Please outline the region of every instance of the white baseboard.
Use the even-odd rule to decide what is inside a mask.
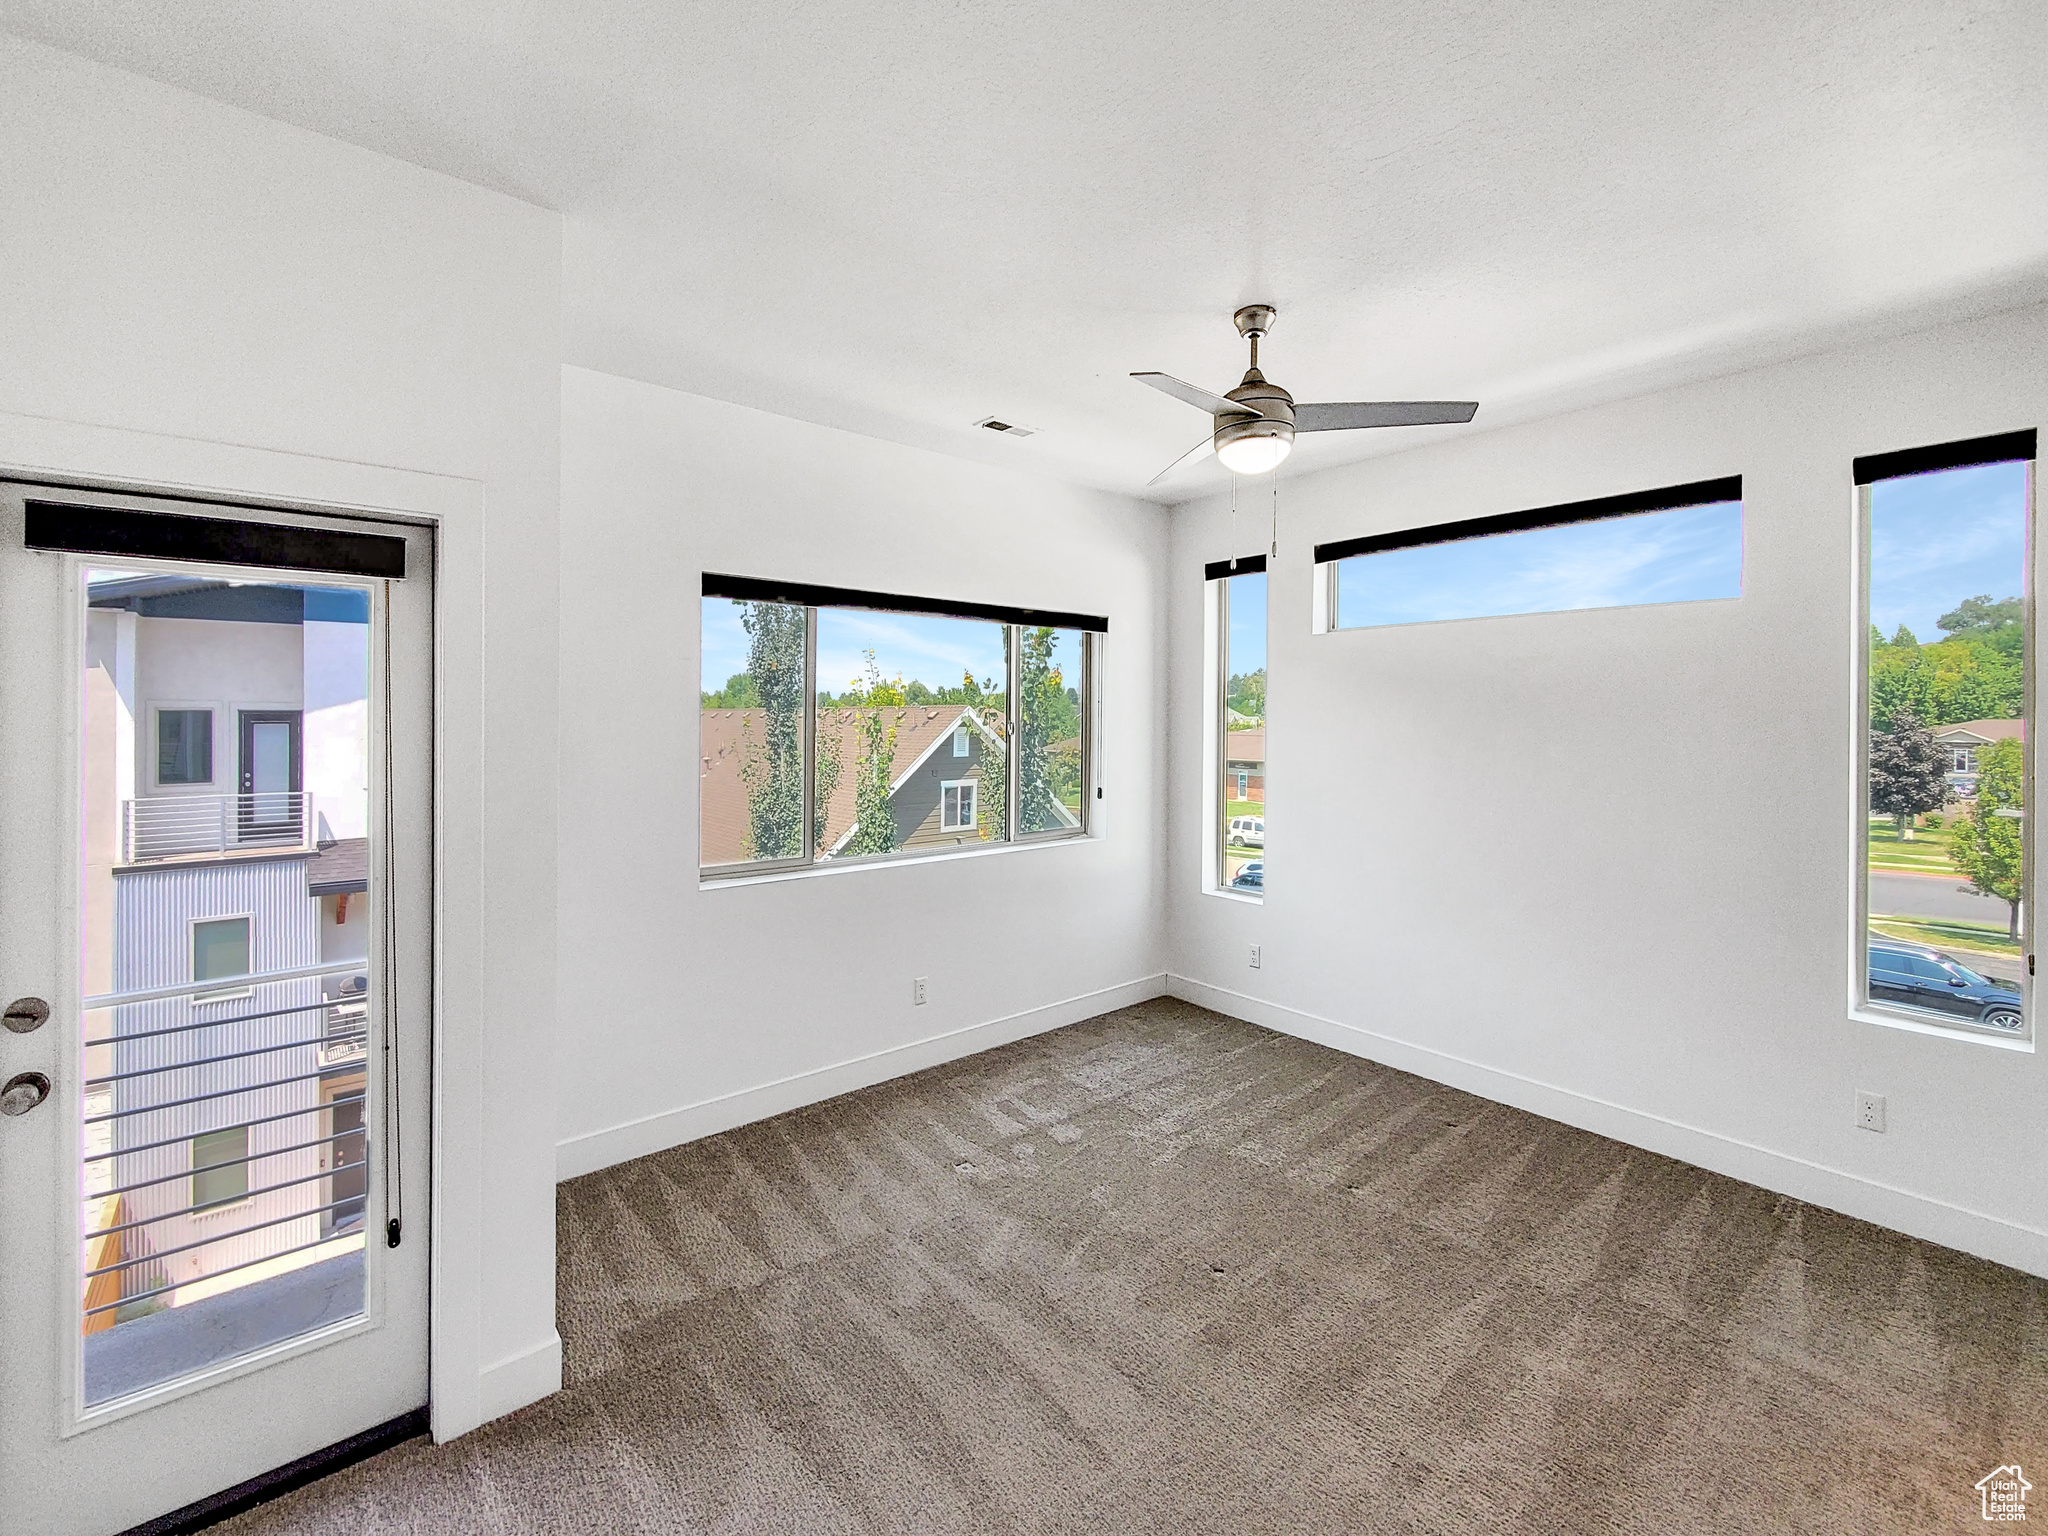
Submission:
[[[1183,976],[1168,975],[1168,994],[1229,1016],[1401,1070],[1925,1240],[1998,1262],[2034,1275],[2048,1277],[2048,1232],[1600,1099]]]
[[[559,1334],[552,1331],[545,1340],[481,1370],[478,1385],[479,1425],[494,1420],[559,1391],[562,1380],[562,1346]]]
[[[557,1179],[568,1179],[1028,1037],[1166,994],[1168,977],[1157,974],[725,1095],[566,1139],[557,1145]]]

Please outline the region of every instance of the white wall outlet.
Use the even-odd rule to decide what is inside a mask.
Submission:
[[[1250,947],[1249,968],[1259,969],[1262,965],[1262,945],[1253,944]]]
[[[927,978],[917,976],[913,981],[913,1004],[920,1007],[927,1002]]]
[[[1856,1094],[1856,1124],[1859,1128],[1883,1134],[1887,1130],[1886,1096],[1860,1091]]]

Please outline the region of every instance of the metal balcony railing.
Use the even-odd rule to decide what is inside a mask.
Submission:
[[[105,1126],[113,1144],[87,1152],[82,1313],[87,1334],[148,1303],[166,1304],[182,1289],[287,1260],[361,1231],[367,1202],[369,1165],[364,1070],[372,1000],[362,959],[85,998],[85,1012],[113,1022],[112,1030],[89,1027],[83,1045],[111,1067],[86,1078],[88,1146],[109,1144],[92,1131]],[[224,982],[250,989],[246,1007],[220,1018],[194,1018],[189,1004]],[[242,1131],[239,1156],[198,1160],[199,1136],[234,1128]],[[202,1194],[200,1179],[224,1176],[228,1184]]]
[[[122,801],[121,854],[123,863],[250,849],[316,849],[312,794],[304,792],[265,792],[229,795],[166,795]]]

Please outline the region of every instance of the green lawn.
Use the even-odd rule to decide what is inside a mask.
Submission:
[[[1870,926],[1873,932],[1940,948],[1967,958],[1972,951],[1989,956],[2015,959],[2023,954],[2023,946],[2010,939],[2006,928],[1957,920],[1940,921],[1915,919],[1872,919]]]
[[[1957,871],[1947,852],[1951,826],[1915,828],[1912,841],[1902,841],[1895,826],[1889,821],[1880,822],[1872,820],[1868,835],[1869,864],[1871,868],[1951,876],[1957,875]]]

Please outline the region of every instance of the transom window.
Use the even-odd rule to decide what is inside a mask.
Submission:
[[[1652,604],[1740,598],[1742,589],[1742,480],[1737,476],[1524,511],[1491,515],[1323,544],[1314,551],[1324,583],[1317,626],[1321,631]]]

